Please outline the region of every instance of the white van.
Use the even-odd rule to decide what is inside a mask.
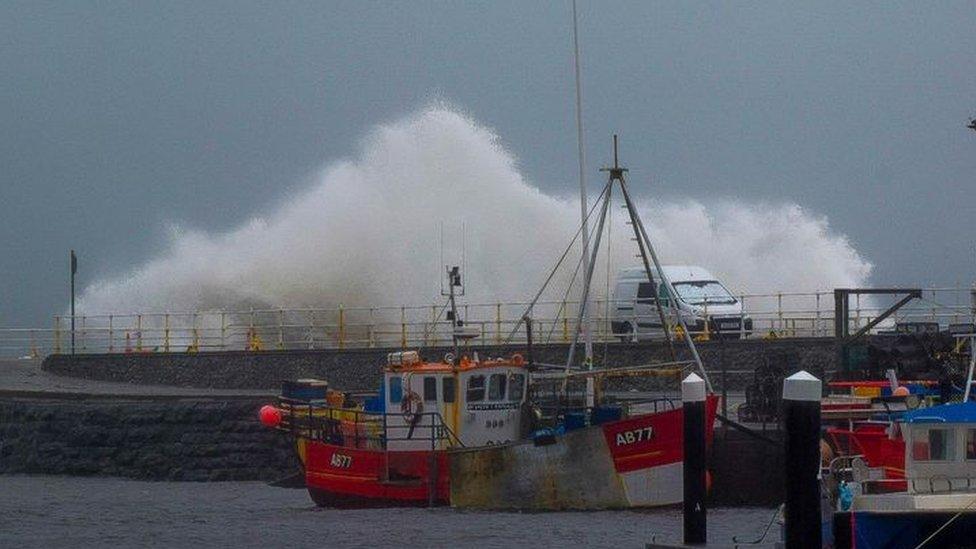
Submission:
[[[663,270],[678,296],[677,308],[691,333],[697,335],[704,332],[707,320],[709,335],[713,337],[734,338],[748,336],[752,330],[752,320],[745,312],[740,301],[732,295],[720,281],[704,268],[696,266],[662,266]],[[621,269],[618,273],[611,305],[611,326],[613,333],[623,340],[633,340],[662,336],[661,321],[655,302],[659,297],[667,319],[670,302],[666,288],[656,280],[653,284],[649,281],[645,270],[643,266]]]

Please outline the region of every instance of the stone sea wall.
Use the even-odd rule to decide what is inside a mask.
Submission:
[[[101,399],[85,401],[46,399],[17,399],[0,397],[0,474],[33,474],[119,477],[159,481],[281,480],[300,470],[289,436],[261,427],[256,416],[263,399],[158,399],[136,400]],[[716,430],[709,467],[714,479],[710,499],[713,505],[774,505],[783,500],[783,452],[780,440],[772,444],[732,431]],[[769,436],[777,438],[778,433],[770,431]]]
[[[56,374],[107,381],[192,387],[251,389],[278,389],[282,380],[310,377],[328,380],[333,386],[352,391],[373,390],[378,386],[386,354],[401,349],[375,348],[351,350],[291,350],[287,351],[118,354],[51,355],[44,360],[43,369]],[[715,383],[721,381],[723,369],[730,389],[741,389],[751,378],[755,368],[769,360],[786,362],[791,370],[805,369],[819,376],[835,368],[836,354],[833,338],[798,338],[767,341],[759,339],[705,342],[698,345],[701,356]],[[596,344],[594,350],[597,363],[618,366],[642,364],[669,359],[667,347],[660,342]],[[533,355],[538,362],[558,364],[565,362],[568,348],[565,344],[535,346]],[[524,346],[496,347],[471,347],[462,351],[467,354],[478,352],[481,357],[506,356],[514,352],[526,353]],[[445,347],[422,350],[422,357],[436,361],[451,350]],[[679,345],[679,359],[691,359],[683,345]]]
[[[257,411],[264,402],[258,399],[198,400],[168,399],[68,401],[53,399],[17,399],[0,397],[0,474],[102,475],[151,480],[217,481],[224,480],[276,480],[298,471],[298,462],[288,437],[263,427],[257,420]]]

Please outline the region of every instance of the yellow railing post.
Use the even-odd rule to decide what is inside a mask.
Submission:
[[[495,341],[496,339],[496,344],[500,345],[502,341],[501,326],[502,322],[501,317],[501,302],[496,303],[496,334]]]
[[[405,307],[401,305],[401,348],[406,350],[407,344],[407,332],[405,314]]]
[[[562,324],[563,340],[564,344],[569,342],[569,325],[567,313],[565,306],[562,309]]]
[[[284,314],[283,309],[279,309],[278,320],[278,350],[284,350],[283,326],[284,320],[283,316]]]
[[[375,338],[374,313],[374,309],[371,307],[369,310],[368,338],[368,346],[371,348],[375,347]]]
[[[783,318],[782,301],[782,293],[777,293],[778,302],[777,309],[779,330],[782,331],[785,329]]]
[[[815,322],[813,332],[813,337],[819,336],[820,332],[821,322],[821,312],[820,301],[821,295],[818,290],[815,295],[816,295],[816,301]]]
[[[705,340],[709,340],[711,335],[710,332],[708,309],[708,303],[706,299],[704,302],[704,331],[703,335]]]
[[[437,325],[437,306],[432,304],[431,309],[431,327],[429,331],[431,335],[433,340],[432,345],[436,346],[438,342]]]
[[[193,323],[192,332],[192,346],[193,352],[199,352],[200,342],[198,323],[198,313],[194,311],[192,325]]]
[[[311,310],[309,313],[308,336],[308,349],[310,350],[314,349],[315,317],[315,311]]]
[[[136,348],[137,352],[142,352],[142,315],[137,313],[137,326],[136,339],[137,337]]]
[[[60,321],[61,319],[59,315],[54,315],[54,348],[55,354],[61,354],[61,336]]]
[[[339,349],[343,349],[345,341],[345,328],[344,309],[342,304],[339,304],[338,311],[338,345]]]
[[[740,338],[744,339],[746,337],[745,330],[745,312],[747,311],[745,303],[745,295],[739,297],[741,310],[740,317]],[[755,322],[755,320],[752,321]]]

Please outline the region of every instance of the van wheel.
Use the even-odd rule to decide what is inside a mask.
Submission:
[[[622,331],[618,333],[618,339],[622,342],[635,342],[636,338],[634,332],[634,325],[627,321]]]

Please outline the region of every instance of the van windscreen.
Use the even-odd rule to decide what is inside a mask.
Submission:
[[[737,301],[728,291],[723,285],[716,281],[694,281],[692,282],[676,282],[672,284],[675,290],[682,301],[691,304],[735,304]]]

